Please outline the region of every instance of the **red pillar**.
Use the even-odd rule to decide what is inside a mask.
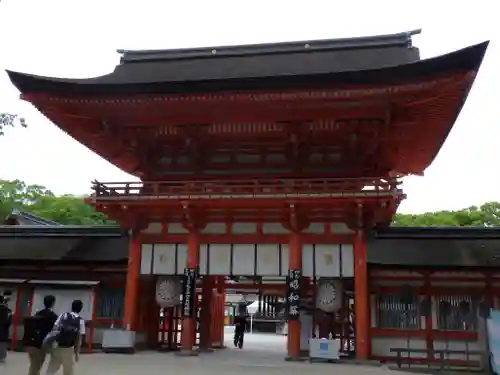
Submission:
[[[196,283],[199,260],[199,237],[197,231],[191,231],[188,236],[187,241],[187,254],[186,271],[195,271],[195,276],[194,280],[190,280],[194,283],[194,287],[189,291],[189,296],[184,295],[184,300],[188,300],[183,304],[182,319],[181,348],[182,354],[192,355],[196,354],[193,350],[195,345],[196,331],[196,318],[197,306]],[[186,309],[186,303],[189,303],[190,308]],[[186,285],[183,290],[186,292]],[[185,283],[187,279],[185,276]]]
[[[225,303],[226,293],[225,286],[226,288],[225,281],[225,276],[220,276],[217,281],[217,287],[218,305],[220,325],[218,326],[217,339],[213,341],[218,343],[218,347],[224,348],[225,324]]]
[[[125,298],[123,325],[125,329],[135,331],[137,328],[138,311],[139,287],[140,265],[141,259],[141,245],[137,238],[131,237],[129,245],[129,251],[127,273],[126,277]]]
[[[199,347],[201,351],[212,351],[212,344],[211,329],[212,325],[216,323],[212,321],[217,318],[212,312],[213,310],[213,302],[216,302],[213,296],[213,290],[215,285],[213,276],[204,276],[202,282],[202,295],[200,317],[200,340]]]
[[[300,357],[300,333],[301,329],[298,315],[295,319],[288,318],[287,352],[287,359],[292,360],[298,360]],[[302,242],[300,234],[296,232],[291,232],[289,240],[289,270],[302,270]]]
[[[12,331],[11,350],[14,351],[16,347],[17,339],[17,330],[21,320],[21,294],[23,291],[23,284],[19,284],[17,288],[16,300],[15,307],[15,311],[13,317]]]
[[[356,357],[361,360],[365,360],[369,359],[370,355],[370,307],[369,309],[370,299],[368,285],[367,255],[366,250],[366,235],[364,231],[360,229],[355,232],[353,247],[354,252],[355,302],[355,321],[356,343]]]

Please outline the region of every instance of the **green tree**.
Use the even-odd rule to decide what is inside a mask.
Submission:
[[[489,202],[479,206],[472,206],[464,209],[453,211],[443,211],[429,212],[421,214],[396,214],[391,226],[454,226],[477,227],[489,227],[500,226],[500,202]]]
[[[4,218],[11,213],[13,209],[23,210],[37,202],[41,197],[48,196],[55,196],[52,192],[44,187],[39,185],[28,185],[19,180],[7,181],[9,180],[0,180],[0,219]]]
[[[110,221],[101,213],[95,211],[93,207],[85,203],[84,197],[80,197],[69,195],[59,196],[55,196],[51,191],[40,185],[28,185],[19,180],[10,181],[6,180],[0,180],[0,220],[5,218],[15,209],[27,212],[37,216],[63,224],[68,225],[84,225],[115,224],[114,222]]]
[[[78,197],[70,195],[64,195],[62,196],[43,196],[31,205],[27,207],[27,210],[34,215],[41,217],[67,225],[97,225],[112,224],[103,214],[98,212],[91,206],[86,203],[83,197]]]
[[[20,115],[5,112],[4,113],[0,113],[0,136],[4,135],[4,129],[7,127],[13,127],[17,125],[19,125],[22,127],[27,127],[27,124],[24,118],[19,116]]]

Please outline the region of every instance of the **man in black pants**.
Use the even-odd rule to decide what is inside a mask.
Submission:
[[[39,310],[33,317],[26,318],[24,322],[24,344],[29,357],[30,366],[28,375],[39,375],[47,354],[47,348],[43,348],[42,345],[45,338],[52,330],[58,316],[53,310],[56,301],[55,297],[51,295],[44,296],[44,309]]]
[[[0,295],[0,364],[6,362],[8,344],[9,340],[9,334],[10,326],[12,322],[12,313],[10,309],[7,304],[7,301],[3,295]]]
[[[234,346],[239,348],[242,349],[243,345],[244,338],[244,334],[247,326],[247,319],[244,313],[240,312],[238,316],[236,316],[234,322],[235,326],[234,337]]]

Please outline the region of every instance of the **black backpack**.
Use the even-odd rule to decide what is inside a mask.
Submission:
[[[59,333],[57,337],[56,341],[59,347],[71,347],[75,345],[77,341],[80,330],[80,324],[81,318],[71,313],[65,313],[61,318],[58,327]]]
[[[43,311],[43,310],[39,312],[34,316],[24,318],[24,332],[23,341],[24,345],[28,347],[32,347],[41,348],[43,342],[45,338],[51,331],[57,318],[56,314],[50,311]]]

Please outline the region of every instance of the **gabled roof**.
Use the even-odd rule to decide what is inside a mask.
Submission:
[[[60,226],[61,224],[54,221],[48,220],[38,216],[31,214],[27,212],[21,211],[14,209],[10,215],[6,218],[4,223],[5,225],[38,226]]]
[[[68,226],[30,214],[30,213],[14,210],[5,221],[5,225],[0,225],[0,260],[29,260],[36,261],[51,260],[66,260],[115,261],[127,256],[127,250],[128,236],[127,231],[115,226]]]

